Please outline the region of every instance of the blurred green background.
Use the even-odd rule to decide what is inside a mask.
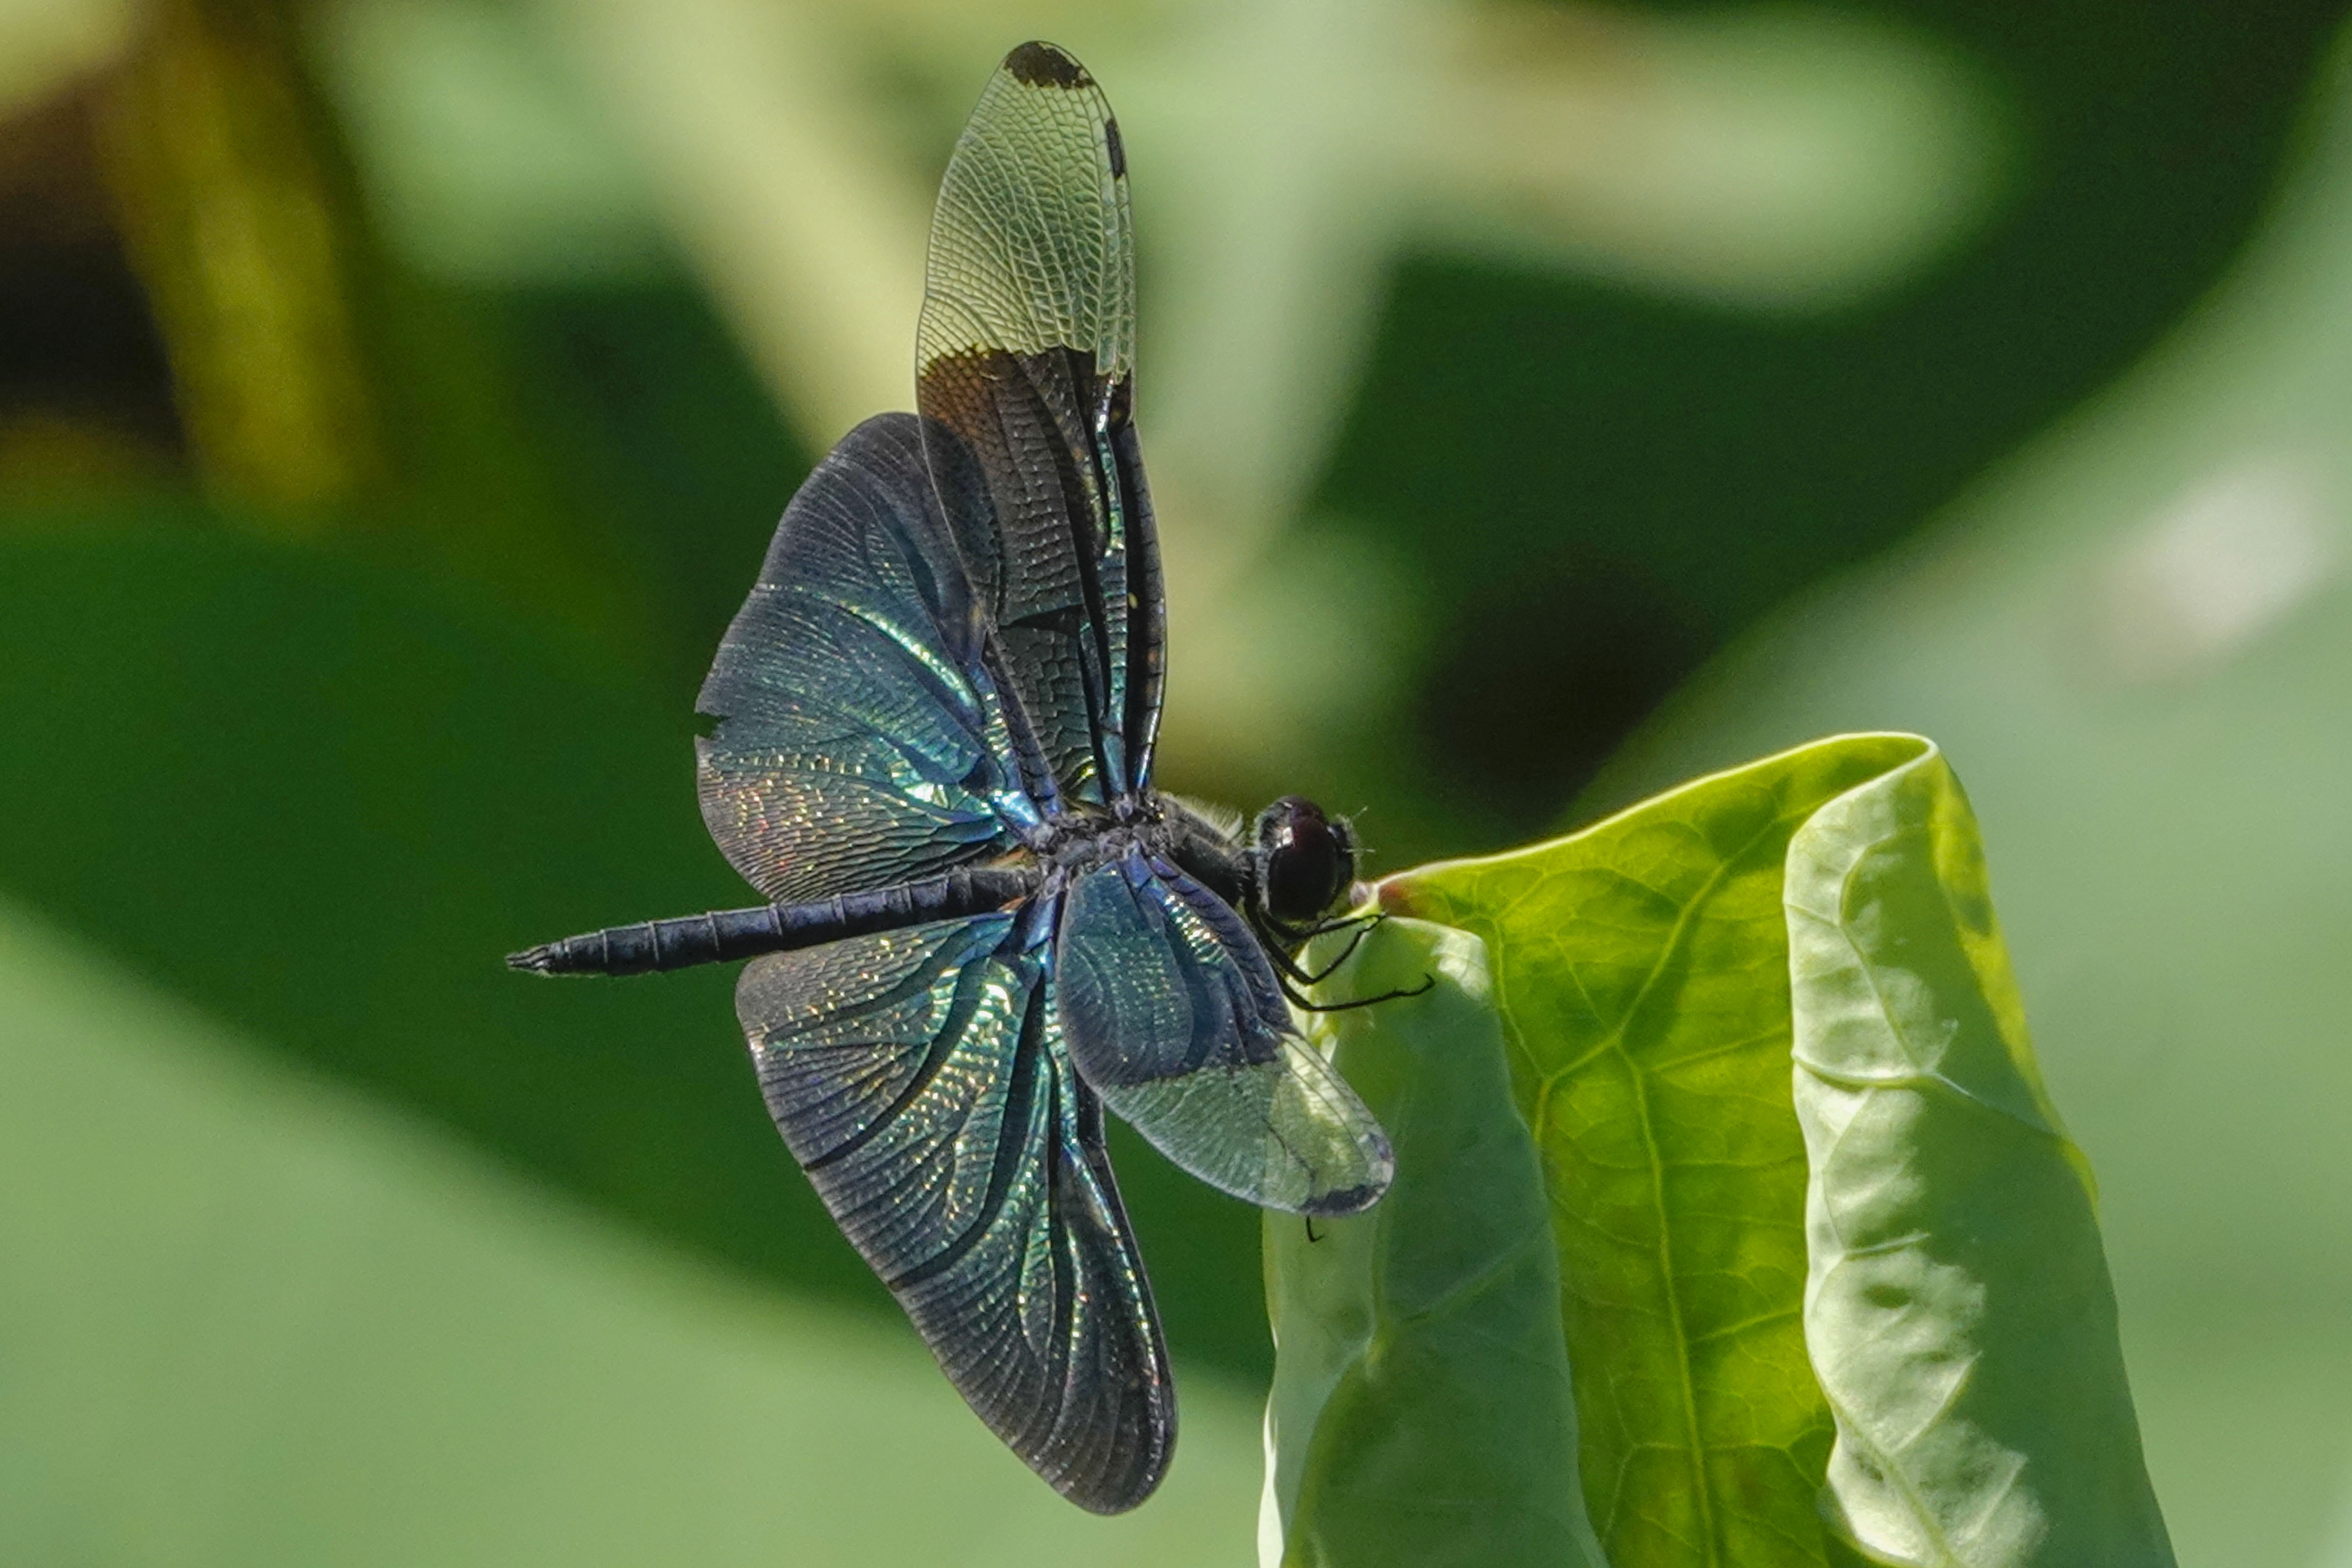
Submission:
[[[2342,7],[2301,0],[1586,5],[1394,0],[984,5],[932,0],[11,0],[0,24],[0,1557],[22,1563],[856,1561],[919,1551],[986,1561],[1225,1562],[1248,1551],[1266,1343],[1255,1217],[1123,1142],[1118,1155],[1182,1374],[1187,1435],[1170,1495],[1127,1522],[1076,1519],[968,1418],[787,1161],[751,1086],[722,972],[555,987],[505,973],[507,950],[596,924],[742,902],[692,802],[693,691],[811,455],[870,410],[908,405],[927,191],[987,69],[1018,38],[1050,36],[1087,59],[1122,115],[1143,248],[1141,420],[1166,533],[1175,622],[1165,783],[1246,808],[1294,788],[1355,814],[1381,869],[1522,841],[1686,775],[1840,726],[1932,732],[1972,790],[2053,1089],[2098,1170],[2150,1458],[2184,1562],[2352,1565],[2352,830],[2334,786],[2351,762],[2352,91],[2329,62]]]

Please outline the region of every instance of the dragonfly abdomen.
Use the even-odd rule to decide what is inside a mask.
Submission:
[[[809,901],[715,911],[608,928],[552,942],[509,956],[509,967],[543,974],[635,974],[748,958],[765,953],[811,947],[849,937],[995,910],[1036,892],[1043,878],[1035,868],[963,868],[926,879]]]

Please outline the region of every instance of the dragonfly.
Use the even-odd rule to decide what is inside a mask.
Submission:
[[[880,414],[847,434],[793,496],[697,700],[716,727],[698,742],[699,805],[716,843],[766,904],[608,928],[511,954],[510,965],[542,974],[623,974],[744,959],[736,1006],[772,1119],[840,1227],[892,1292],[958,1391],[999,1437],[1069,1500],[1105,1514],[1140,1504],[1167,1472],[1178,1421],[1161,1327],[1104,1141],[1108,1110],[1191,1174],[1250,1203],[1314,1217],[1359,1213],[1389,1187],[1394,1157],[1376,1118],[1299,1031],[1291,1010],[1324,975],[1299,962],[1310,938],[1377,917],[1349,915],[1358,848],[1349,823],[1297,795],[1275,802],[1249,827],[1152,787],[1164,679],[1165,611],[1153,517],[1132,419],[1136,283],[1125,149],[1102,91],[1071,55],[1034,41],[1005,57],[954,146],[935,209],[918,332],[918,414]]]

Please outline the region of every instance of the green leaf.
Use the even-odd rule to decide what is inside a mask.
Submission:
[[[1269,1310],[1280,1352],[1268,1415],[1270,1473],[1262,1553],[1265,1561],[1331,1568],[1376,1563],[1487,1565],[1523,1563],[1599,1568],[1601,1559],[1575,1483],[1575,1412],[1559,1315],[1559,1276],[1535,1149],[1512,1105],[1503,1043],[1480,943],[1465,932],[1394,920],[1366,934],[1349,975],[1370,992],[1430,987],[1380,1006],[1318,1016],[1315,1031],[1390,1132],[1399,1160],[1395,1186],[1370,1214],[1308,1226],[1295,1215],[1269,1215],[1265,1225]]]
[[[1538,1413],[1558,1381],[1485,1366],[1496,1337],[1444,1351],[1397,1282],[1431,1289],[1397,1238],[1423,1237],[1454,1280],[1540,1281],[1543,1271],[1507,1249],[1507,1217],[1525,1212],[1525,1181],[1460,1151],[1533,1144],[1549,1211],[1583,1498],[1612,1568],[1746,1568],[1872,1560],[1954,1565],[2169,1563],[2163,1528],[2144,1475],[2085,1168],[2041,1089],[1990,908],[1973,820],[1939,753],[1916,736],[1833,738],[1692,784],[1568,838],[1506,856],[1420,868],[1382,886],[1385,907],[1475,934],[1489,962],[1517,1116],[1433,1139],[1412,1124],[1423,1103],[1474,1116],[1484,1067],[1475,963],[1421,933],[1440,985],[1426,997],[1328,1017],[1341,1065],[1384,1116],[1401,1117],[1398,1188],[1381,1208],[1311,1247],[1275,1224],[1268,1256],[1279,1342],[1273,1491],[1292,1562],[1425,1562],[1429,1548],[1407,1533],[1416,1502],[1456,1498],[1461,1468],[1476,1471],[1496,1517],[1533,1517],[1570,1489]],[[1382,928],[1343,977],[1356,995],[1413,983],[1401,936]],[[1490,1563],[1559,1559],[1528,1543],[1492,1539],[1472,1552]]]
[[[1927,1564],[2168,1565],[2174,1556],[2145,1470],[2086,1161],[2065,1135],[2042,1083],[1993,911],[1975,822],[1949,767],[1932,751],[1829,804],[1799,831],[1787,854],[1796,1068],[1794,1100],[1813,1172],[1807,1195],[1807,1335],[1839,1428],[1829,1479],[1839,1533],[1884,1561]]]
[[[1585,1498],[1613,1568],[1819,1564],[1824,1561],[1817,1501],[1832,1436],[1830,1413],[1808,1364],[1800,1312],[1804,1278],[1805,1152],[1790,1103],[1787,945],[1781,903],[1783,858],[1794,832],[1826,802],[1925,750],[1913,737],[1860,737],[1812,746],[1688,785],[1570,837],[1517,853],[1404,872],[1382,889],[1390,908],[1465,928],[1486,940],[1510,1039],[1515,1093],[1542,1153],[1563,1283],[1562,1317],[1579,1397]]]

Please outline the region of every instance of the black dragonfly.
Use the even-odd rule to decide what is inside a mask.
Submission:
[[[737,1005],[772,1120],[845,1234],[887,1283],[973,1410],[1058,1491],[1093,1511],[1120,1511],[1145,1500],[1167,1469],[1177,1420],[1161,1332],[1104,1143],[1106,1105],[1185,1170],[1234,1196],[1314,1217],[1360,1211],[1390,1184],[1393,1157],[1378,1122],[1293,1026],[1303,942],[1348,921],[1356,848],[1346,823],[1294,796],[1268,807],[1249,835],[1150,786],[1163,670],[1164,611],[1152,515],[1131,420],[1135,287],[1125,152],[1104,97],[1080,65],[1052,45],[1026,43],[1006,57],[958,140],[937,201],[918,337],[919,416],[882,414],[854,429],[813,472],[783,514],[757,583],[722,642],[697,706],[719,723],[698,747],[700,806],[718,845],[769,904],[614,928],[532,948],[509,962],[537,973],[630,973],[745,957]]]

